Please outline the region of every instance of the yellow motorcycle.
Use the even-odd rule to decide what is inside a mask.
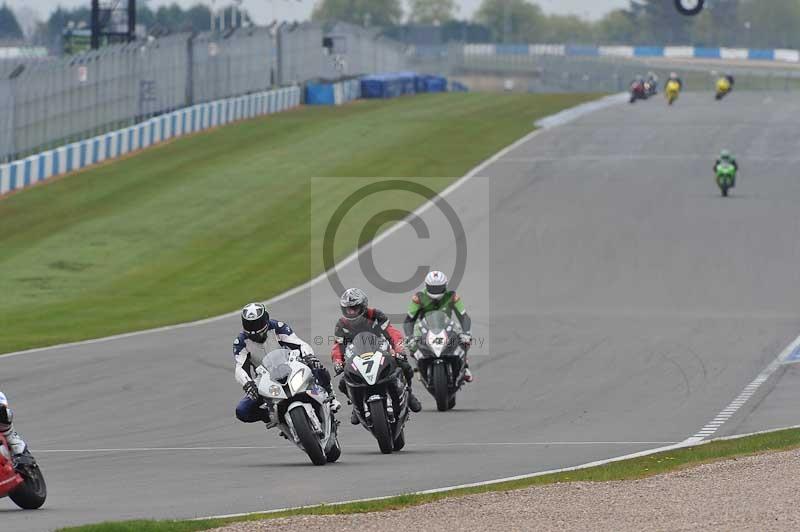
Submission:
[[[681,86],[679,82],[675,80],[671,80],[667,82],[665,90],[666,97],[669,105],[672,105],[678,97],[681,89]]]
[[[723,77],[718,79],[716,83],[716,95],[715,97],[717,101],[722,100],[725,96],[731,92],[732,86],[730,81],[727,77]]]

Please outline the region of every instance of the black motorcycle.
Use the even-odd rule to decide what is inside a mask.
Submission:
[[[433,311],[426,314],[419,322],[419,336],[417,342],[418,352],[415,357],[422,382],[428,391],[435,399],[438,411],[445,411],[453,408],[456,403],[456,393],[464,385],[466,354],[459,341],[459,334],[454,322],[448,315],[441,311]]]
[[[369,332],[362,332],[357,335],[347,347],[345,353],[346,364],[343,378],[348,390],[348,395],[362,426],[375,437],[382,453],[387,454],[400,450],[405,446],[404,427],[409,415],[408,402],[408,389],[401,369],[398,365],[391,351],[391,347],[386,339]]]

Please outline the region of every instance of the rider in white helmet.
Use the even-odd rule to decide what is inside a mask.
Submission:
[[[450,317],[454,310],[462,330],[459,337],[460,343],[466,354],[472,342],[471,327],[471,320],[461,299],[454,291],[447,291],[448,278],[443,272],[435,270],[428,273],[425,280],[425,290],[417,292],[413,297],[408,309],[408,313],[404,321],[404,331],[407,338],[413,339],[414,326],[417,320],[429,312],[437,310],[443,311]],[[469,368],[468,360],[465,358],[466,373],[464,378],[465,382],[472,382],[473,376]]]

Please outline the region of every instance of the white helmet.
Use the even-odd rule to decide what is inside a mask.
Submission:
[[[444,273],[440,271],[430,271],[425,278],[426,292],[431,299],[437,300],[442,298],[446,292],[448,279]]]

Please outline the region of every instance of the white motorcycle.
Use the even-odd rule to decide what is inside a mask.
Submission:
[[[341,454],[341,449],[337,435],[338,421],[334,419],[331,410],[331,397],[322,387],[317,384],[310,368],[299,359],[299,352],[285,349],[277,349],[264,356],[260,366],[256,368],[258,391],[264,401],[261,407],[269,410],[271,420],[281,430],[283,435],[304,451],[315,465],[321,465],[338,460]]]

